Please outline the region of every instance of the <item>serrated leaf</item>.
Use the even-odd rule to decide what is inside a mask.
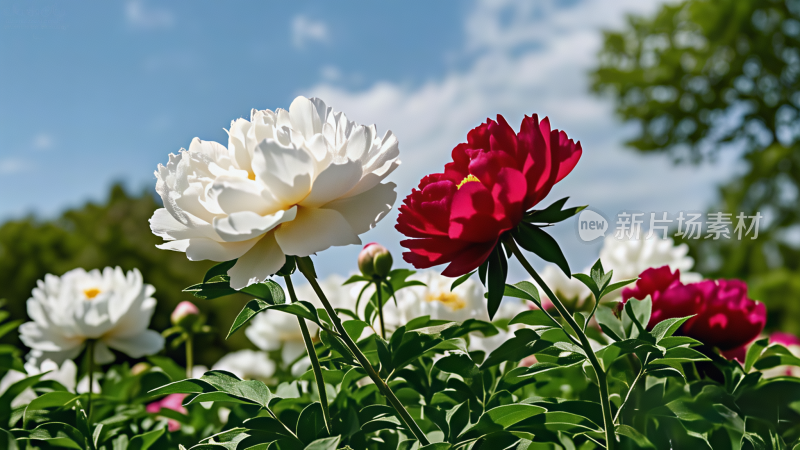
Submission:
[[[571,273],[567,261],[556,240],[540,228],[523,222],[518,225],[512,232],[512,235],[522,248],[535,254],[546,261],[556,264],[568,278],[571,278]]]

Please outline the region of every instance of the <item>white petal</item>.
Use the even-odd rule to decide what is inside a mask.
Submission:
[[[149,220],[151,231],[156,235],[165,239],[170,240],[185,239],[198,236],[199,232],[192,228],[180,222],[176,219],[164,208],[160,208],[155,211],[153,215]]]
[[[357,161],[361,161],[363,156],[365,156],[371,147],[374,136],[371,133],[371,129],[363,126],[357,126],[352,132],[348,139],[346,153],[346,157],[351,160]]]
[[[238,290],[252,284],[264,281],[266,278],[275,273],[285,264],[286,259],[284,253],[277,244],[274,233],[270,232],[258,241],[258,243],[249,251],[239,258],[236,264],[228,271],[231,287]]]
[[[96,341],[94,348],[94,360],[96,364],[102,365],[112,363],[115,359],[115,355],[111,352],[106,344],[102,341]],[[154,333],[159,334],[154,331]]]
[[[362,172],[360,163],[356,161],[345,161],[347,162],[330,164],[324,171],[318,175],[314,182],[310,193],[299,205],[312,208],[324,205],[338,198],[349,191],[361,178]]]
[[[252,239],[262,235],[283,222],[290,221],[295,218],[297,206],[295,206],[285,211],[279,211],[274,214],[263,216],[251,211],[245,211],[233,213],[224,218],[214,219],[214,228],[218,235],[226,242],[237,242]]]
[[[338,211],[345,218],[356,234],[361,234],[371,229],[391,210],[392,206],[396,200],[397,194],[395,190],[396,186],[394,183],[380,184],[369,190],[356,196],[344,198],[327,204],[324,208]]]
[[[51,326],[44,328],[33,322],[27,322],[19,326],[20,337],[21,341],[28,347],[35,350],[39,350],[43,352],[69,352],[83,345],[85,338],[73,336],[66,336],[59,332],[59,327]]]
[[[247,170],[251,167],[252,150],[247,148],[247,135],[252,124],[246,120],[241,118],[231,122],[231,126],[228,132],[229,137],[228,150],[230,154],[234,159],[239,169]]]
[[[161,334],[153,330],[144,330],[141,334],[128,337],[118,337],[108,338],[104,340],[109,347],[122,352],[134,358],[137,358],[148,355],[152,355],[159,352],[164,346],[164,339]]]
[[[265,214],[274,213],[276,208],[280,205],[269,202],[262,196],[263,186],[259,183],[255,181],[247,179],[229,176],[224,176],[219,178],[209,187],[208,193],[209,199],[215,199],[221,210],[228,214],[244,211],[254,211],[260,214]]]
[[[253,170],[260,181],[266,185],[271,194],[285,205],[293,205],[298,203],[307,196],[310,190],[312,177],[315,165],[314,159],[309,152],[302,148],[297,148],[293,146],[285,146],[272,139],[267,139],[256,146],[253,161]]]
[[[282,224],[275,232],[275,238],[285,254],[299,256],[307,256],[326,249],[332,246],[342,246],[352,244],[360,244],[361,240],[341,214],[333,209],[312,209],[300,207],[294,221]]]
[[[249,250],[257,242],[257,238],[246,241],[238,242],[218,242],[210,239],[200,238],[193,238],[188,240],[167,242],[167,243],[157,246],[158,248],[181,251],[185,251],[188,259],[194,261],[206,260],[219,261],[227,261],[238,258]],[[184,250],[179,249],[184,248]]]
[[[320,133],[322,129],[322,121],[314,104],[308,99],[299,95],[291,104],[289,110],[289,114],[293,130],[300,132],[305,139],[309,139],[315,134]]]

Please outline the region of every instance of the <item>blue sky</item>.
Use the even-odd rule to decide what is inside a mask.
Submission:
[[[715,185],[736,170],[732,161],[722,161],[712,167],[673,167],[665,157],[637,155],[620,144],[631,129],[614,119],[610,102],[589,95],[586,74],[600,45],[600,29],[621,26],[625,14],[654,12],[658,3],[636,0],[589,0],[537,2],[502,0],[381,2],[353,1],[261,2],[157,1],[147,0],[66,2],[41,0],[5,0],[0,9],[0,221],[32,213],[45,218],[90,199],[103,200],[112,181],[119,180],[136,189],[155,187],[154,168],[196,136],[227,143],[225,131],[232,119],[249,116],[250,109],[286,108],[296,95],[318,96],[359,123],[376,123],[380,132],[391,128],[400,139],[402,166],[392,175],[402,199],[424,174],[440,170],[453,146],[464,139],[469,128],[500,112],[516,127],[524,114],[549,115],[554,126],[582,141],[585,156],[574,173],[556,188],[549,201],[571,194],[576,204],[588,204],[611,217],[620,210],[667,211],[702,209],[714,199]],[[556,231],[577,268],[596,258],[597,246],[577,242],[574,226],[568,224]],[[393,214],[363,238],[382,241],[399,253]],[[341,270],[340,258],[355,258],[357,247],[331,250],[322,264],[322,273]]]

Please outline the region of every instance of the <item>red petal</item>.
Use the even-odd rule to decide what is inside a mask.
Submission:
[[[465,248],[459,253],[442,273],[445,277],[458,277],[478,268],[489,256],[497,243],[497,241],[478,244],[473,244]]]

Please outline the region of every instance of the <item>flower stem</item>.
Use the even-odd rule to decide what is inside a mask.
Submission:
[[[386,340],[386,330],[384,320],[383,310],[382,293],[382,287],[383,281],[381,280],[375,282],[376,288],[376,293],[378,306],[379,320],[380,325],[381,329],[381,336],[383,340]]]
[[[562,317],[571,328],[577,336],[586,355],[596,374],[600,393],[600,401],[603,413],[606,444],[606,450],[614,450],[617,446],[614,422],[611,412],[607,377],[594,352],[585,333],[562,303],[549,288],[535,270],[526,259],[512,238],[509,236],[503,239],[511,251],[534,280],[544,291]]]
[[[322,409],[325,426],[329,435],[333,435],[333,429],[332,420],[330,415],[325,384],[319,360],[305,320],[299,316],[297,319],[303,338],[306,349],[311,363],[319,393],[320,402]],[[286,275],[284,277],[290,298],[293,303],[297,301],[296,294],[290,276]]]
[[[397,413],[400,419],[419,442],[422,447],[431,444],[425,434],[386,383],[379,375],[355,343],[347,333],[341,321],[316,280],[315,274],[309,257],[297,258],[297,266],[309,282],[323,305],[340,337],[353,354],[367,374]]]
[[[186,378],[192,378],[193,374],[193,333],[187,333],[186,340],[185,348],[186,352]]]
[[[87,341],[88,374],[89,388],[87,396],[87,422],[91,425],[92,407],[92,400],[94,377],[94,358],[95,340],[91,339]]]

